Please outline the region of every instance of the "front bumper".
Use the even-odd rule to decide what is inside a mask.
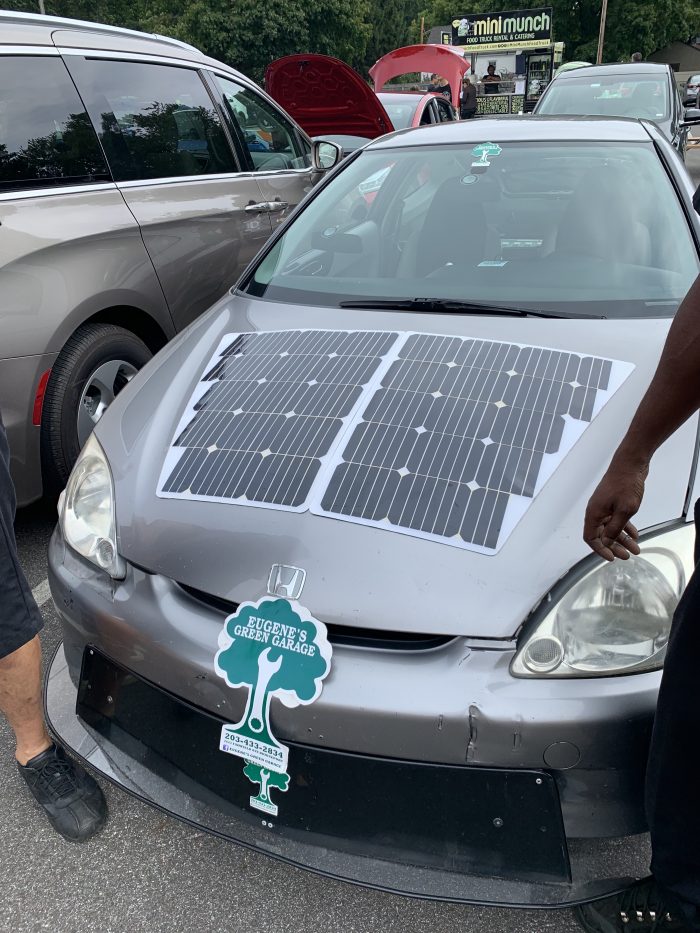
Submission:
[[[289,767],[292,783],[276,820],[254,813],[247,804],[253,787],[242,774],[242,762],[218,752],[218,738],[223,720],[187,704],[118,666],[94,648],[86,648],[78,689],[73,684],[61,646],[51,663],[45,698],[50,727],[75,755],[126,791],[191,824],[278,859],[332,877],[411,896],[469,903],[554,907],[577,903],[617,891],[631,883],[628,852],[610,844],[603,855],[611,877],[591,878],[591,846],[580,843],[566,846],[555,780],[545,772],[476,769],[372,758],[291,744]]]
[[[517,680],[507,673],[514,646],[477,646],[459,638],[431,651],[391,651],[334,646],[334,668],[317,703],[292,710],[273,703],[274,732],[303,764],[279,811],[294,814],[293,794],[305,803],[293,826],[266,824],[246,806],[251,785],[232,782],[230,757],[218,752],[218,731],[223,722],[237,722],[243,711],[246,691],[232,690],[212,671],[218,638],[226,613],[194,598],[171,580],[129,566],[125,581],[116,583],[72,553],[57,530],[51,542],[49,559],[52,593],[63,622],[65,656],[54,660],[46,704],[52,726],[65,743],[110,779],[181,818],[295,864],[352,881],[419,896],[473,902],[552,906],[585,900],[620,887],[646,871],[646,847],[608,838],[643,832],[643,774],[659,675],[573,681]],[[108,658],[117,671],[112,676],[153,692],[148,702],[131,702],[117,715],[110,706],[109,678],[81,668],[86,649]],[[315,784],[343,786],[343,775],[353,773],[350,788],[363,788],[349,815],[338,802],[354,799],[348,789],[338,798],[326,794],[311,806],[300,788],[310,785],[305,766],[313,767]],[[405,828],[393,822],[387,800],[398,801]],[[432,811],[433,835],[413,815]],[[147,724],[149,715],[166,701],[170,711]],[[82,683],[78,716],[76,712],[76,684]],[[360,814],[374,835],[360,831]],[[426,810],[425,800],[437,801],[435,810]],[[226,777],[210,777],[227,765]],[[302,824],[312,810],[320,817]],[[233,760],[237,781],[241,763]]]

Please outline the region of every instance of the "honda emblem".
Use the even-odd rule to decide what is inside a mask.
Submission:
[[[305,583],[306,571],[297,567],[280,564],[272,564],[267,586],[267,591],[270,595],[295,600],[299,598]]]

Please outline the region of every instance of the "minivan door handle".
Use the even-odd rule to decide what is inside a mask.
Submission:
[[[267,213],[280,212],[286,210],[289,206],[288,202],[280,201],[252,203],[245,206],[244,211],[251,213]]]

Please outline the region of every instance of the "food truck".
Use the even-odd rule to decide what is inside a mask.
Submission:
[[[477,82],[477,115],[486,115],[530,112],[551,80],[554,68],[562,61],[563,43],[552,42],[552,9],[548,7],[505,12],[457,15],[452,22],[451,45],[461,50],[471,61],[473,73],[478,77],[483,65],[477,65],[477,59],[506,52],[515,54],[517,76],[512,80],[502,77],[492,82]]]

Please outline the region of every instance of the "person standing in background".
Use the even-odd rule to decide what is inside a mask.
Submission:
[[[446,78],[440,76],[437,81],[436,92],[441,94],[447,98],[452,103],[452,94],[450,85]]]
[[[487,70],[487,74],[483,76],[482,80],[484,85],[484,94],[494,94],[499,92],[501,76],[496,73],[495,64],[489,64]]]
[[[469,77],[465,75],[463,82],[460,106],[460,119],[469,119],[475,116],[477,108],[477,94],[476,87],[472,85]]]

